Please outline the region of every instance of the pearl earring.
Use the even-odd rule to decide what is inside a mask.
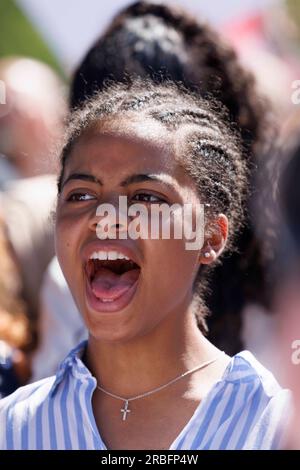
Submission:
[[[207,259],[211,257],[213,250],[211,248],[209,241],[207,242],[208,248],[208,252],[207,250],[204,254],[204,257],[207,258]]]

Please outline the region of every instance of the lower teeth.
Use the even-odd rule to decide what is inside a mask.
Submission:
[[[113,302],[113,299],[102,299],[101,298],[102,302],[106,303],[109,302]]]

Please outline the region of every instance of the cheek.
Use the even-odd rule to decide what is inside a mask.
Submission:
[[[195,275],[198,269],[198,255],[196,251],[185,249],[185,240],[149,240],[149,248],[147,251],[147,264],[150,268],[147,271],[149,281],[152,285],[152,292],[156,290],[162,293],[163,296],[179,298],[186,294],[192,288]]]
[[[57,213],[55,231],[55,246],[57,257],[61,266],[62,270],[66,277],[69,276],[69,272],[72,272],[72,266],[78,258],[76,247],[78,236],[78,224],[72,224],[70,220],[66,217],[62,216],[59,211]]]

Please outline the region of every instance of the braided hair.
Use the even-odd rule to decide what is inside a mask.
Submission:
[[[161,124],[167,133],[173,137],[173,152],[174,156],[191,176],[196,184],[201,202],[208,204],[209,208],[205,215],[209,218],[214,215],[224,213],[229,219],[231,231],[227,248],[232,247],[234,236],[241,226],[243,211],[243,198],[245,194],[247,170],[245,162],[242,158],[242,149],[239,138],[238,132],[226,124],[227,114],[217,103],[209,102],[173,83],[156,85],[151,81],[137,80],[130,84],[114,84],[95,96],[80,109],[73,113],[70,120],[61,156],[61,170],[58,182],[58,193],[61,189],[65,165],[73,147],[83,133],[97,123],[97,129],[101,128],[101,123],[114,119],[128,122],[137,116],[144,122],[148,120],[157,121]],[[198,301],[197,317],[199,326],[205,331],[205,317],[206,311],[202,297],[202,293],[207,275],[201,266],[195,284],[195,295]],[[179,130],[180,132],[180,142],[178,140]]]
[[[230,256],[223,258],[223,263],[214,270],[210,282],[211,289],[205,289],[206,302],[212,314],[208,319],[209,337],[214,343],[231,355],[236,353],[243,347],[240,335],[241,325],[241,312],[247,303],[254,302],[269,308],[273,289],[268,286],[265,271],[265,260],[262,246],[255,235],[253,217],[250,213],[253,209],[255,193],[253,189],[265,155],[273,153],[266,146],[271,140],[270,112],[267,103],[256,93],[254,77],[241,66],[234,50],[222,40],[218,33],[206,24],[190,16],[184,11],[169,5],[139,1],[127,7],[116,16],[106,31],[92,46],[75,72],[71,86],[70,105],[75,109],[104,87],[107,80],[128,83],[132,77],[149,78],[155,83],[159,84],[169,80],[181,83],[188,89],[207,99],[215,98],[227,107],[230,119],[240,130],[243,144],[242,155],[250,170],[249,177],[252,192],[245,201],[245,223],[236,240],[236,249]]]

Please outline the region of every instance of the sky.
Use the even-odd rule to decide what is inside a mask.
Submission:
[[[129,0],[16,0],[32,21],[37,27],[67,71],[71,71],[76,65],[94,40],[99,36],[112,17],[121,8],[129,4]],[[200,15],[215,24],[219,25],[240,15],[255,11],[280,0],[179,0],[175,1],[167,0],[161,3],[173,3],[183,6],[192,12]]]

